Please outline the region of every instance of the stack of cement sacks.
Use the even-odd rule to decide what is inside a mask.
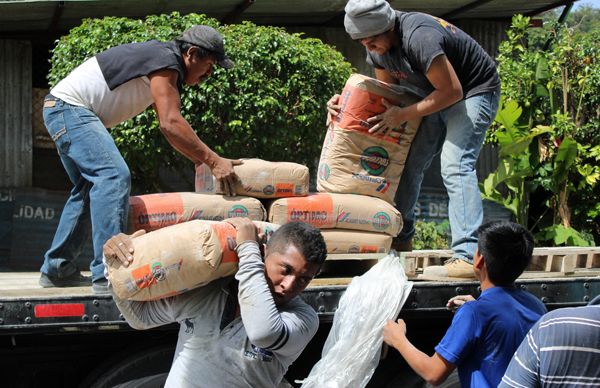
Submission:
[[[402,229],[402,218],[393,201],[411,143],[419,124],[419,120],[410,121],[386,136],[369,134],[368,118],[385,111],[382,98],[393,104],[403,106],[415,103],[418,98],[392,86],[361,75],[353,75],[348,80],[340,98],[341,111],[328,128],[320,158],[317,185],[318,193],[309,193],[309,172],[307,166],[286,162],[270,162],[258,159],[247,159],[234,170],[239,179],[235,186],[236,197],[221,196],[216,180],[205,165],[196,170],[196,193],[169,193],[130,197],[129,232],[142,229],[152,232],[134,239],[134,263],[125,269],[117,263],[109,264],[108,269],[115,291],[120,297],[137,300],[158,299],[200,286],[214,279],[233,274],[237,269],[237,257],[235,253],[235,230],[230,224],[217,221],[236,216],[251,218],[268,236],[280,225],[292,221],[303,221],[320,228],[326,241],[328,253],[387,253],[390,249],[392,238]]]
[[[413,120],[385,135],[370,134],[367,119],[386,110],[382,98],[397,106],[406,106],[419,101],[417,97],[391,85],[355,73],[348,80],[339,100],[340,112],[329,125],[320,157],[317,188],[320,193],[297,199],[281,199],[273,202],[268,209],[268,221],[279,224],[293,220],[306,221],[322,229],[330,253],[359,253],[388,252],[394,236],[402,229],[402,218],[394,206],[394,197],[412,141],[420,124],[420,120]]]
[[[329,254],[352,253],[372,253],[389,251],[392,238],[399,232],[402,225],[402,220],[399,212],[391,205],[380,199],[360,195],[350,194],[324,193],[312,193],[308,196],[295,198],[283,198],[273,201],[268,207],[268,221],[277,224],[283,224],[290,221],[300,221],[308,223],[320,229],[327,245],[327,250]]]
[[[235,252],[235,228],[222,220],[233,217],[249,217],[268,238],[279,226],[264,222],[266,218],[265,208],[258,198],[265,199],[308,194],[309,178],[308,168],[294,163],[274,163],[256,159],[246,159],[243,164],[234,168],[239,180],[235,188],[237,196],[226,196],[219,194],[214,178],[207,168],[198,168],[195,187],[202,193],[162,193],[130,197],[128,233],[143,229],[150,233],[134,238],[134,259],[131,265],[124,267],[115,259],[106,264],[115,293],[121,298],[133,300],[150,300],[168,297],[205,284],[213,280],[234,274],[237,269],[238,258]],[[210,190],[205,189],[209,183]]]

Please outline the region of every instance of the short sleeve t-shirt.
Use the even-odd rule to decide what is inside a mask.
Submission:
[[[111,48],[87,60],[76,68],[51,90],[51,94],[70,104],[87,108],[94,112],[107,129],[139,114],[154,102],[150,86],[149,75],[158,70],[167,69],[175,70],[178,74],[177,85],[181,93],[182,82],[185,77],[185,65],[175,41],[165,42],[154,41],[126,44]]]
[[[401,43],[382,55],[367,51],[367,62],[375,67],[389,71],[399,84],[408,83],[421,89],[425,94],[429,94],[434,88],[425,76],[433,60],[440,55],[445,55],[453,67],[462,86],[464,98],[496,89],[500,86],[500,80],[493,60],[474,39],[455,26],[442,19],[427,14],[412,12],[408,13],[396,11],[396,23],[395,30]]]
[[[545,315],[535,324],[521,344],[510,363],[499,387],[503,388],[516,387],[585,387],[600,386],[600,304],[573,308],[559,308]]]
[[[513,287],[493,287],[482,292],[481,296],[475,301],[466,303],[458,309],[450,327],[442,340],[435,349],[437,353],[449,362],[457,366],[460,380],[462,387],[497,387],[514,353],[529,330],[542,315],[547,311],[542,302],[528,292]]]

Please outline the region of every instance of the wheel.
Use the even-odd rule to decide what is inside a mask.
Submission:
[[[113,357],[101,366],[97,368],[89,375],[84,380],[79,386],[81,388],[110,388],[116,385],[144,377],[167,373],[171,366],[175,348],[175,344],[164,344],[159,346],[143,349],[139,349],[134,353],[129,355],[125,358],[121,355]]]

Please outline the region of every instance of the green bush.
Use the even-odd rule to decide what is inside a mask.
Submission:
[[[302,38],[301,34],[290,34],[281,28],[257,26],[247,22],[241,24],[222,26],[214,19],[198,14],[181,15],[174,13],[167,15],[149,16],[144,20],[108,17],[101,19],[88,19],[59,40],[51,58],[50,85],[55,84],[86,59],[105,49],[121,44],[155,39],[165,41],[173,39],[194,24],[205,24],[216,28],[223,34],[227,53],[236,65],[230,72],[217,67],[209,80],[196,87],[186,87],[182,95],[182,113],[204,142],[222,156],[230,158],[255,157],[273,161],[290,161],[309,165],[313,177],[325,130],[326,101],[342,88],[353,69],[338,51],[316,39]],[[193,165],[171,148],[160,132],[154,111],[149,109],[133,119],[111,129],[111,133],[131,169],[135,190],[142,192],[161,191],[158,174],[159,167],[170,167],[192,178]]]
[[[419,250],[426,249],[449,249],[449,232],[450,234],[449,224],[447,220],[440,223],[433,221],[429,222],[423,221],[417,221],[415,224],[415,235],[413,239],[413,249]]]
[[[501,204],[513,212],[518,222],[528,227],[535,235],[538,244],[565,245],[592,245],[600,239],[600,131],[600,112],[598,108],[600,100],[600,47],[598,43],[600,31],[582,33],[554,22],[548,24],[542,29],[531,29],[528,17],[516,15],[504,41],[499,48],[498,69],[502,82],[502,101],[496,120],[496,130],[488,132],[488,139],[497,143],[499,147],[500,162],[497,171],[489,175],[481,185],[483,197]]]

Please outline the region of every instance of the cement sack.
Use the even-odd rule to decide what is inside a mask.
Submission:
[[[420,124],[420,119],[409,121],[387,136],[371,134],[367,131],[373,126],[365,120],[386,110],[382,102],[382,97],[396,105],[405,106],[415,103],[419,98],[399,87],[387,84],[365,76],[354,74],[348,79],[340,98],[341,111],[328,128],[323,145],[319,163],[317,186],[317,190],[322,192],[351,193],[373,196],[394,204],[394,197],[403,171],[410,146]]]
[[[213,195],[182,192],[180,193],[168,193],[152,194],[130,197],[129,204],[128,231],[131,233],[142,228],[149,231],[184,222],[197,219],[219,221],[227,218],[238,217],[246,217],[256,221],[266,221],[266,210],[260,201],[254,198],[238,196],[234,197],[227,197],[220,195]]]
[[[299,196],[304,196],[308,194],[309,190],[309,172],[308,167],[296,163],[286,162],[271,162],[258,159],[243,159],[243,164],[233,167],[240,181],[235,185],[235,194],[248,196],[256,198],[275,198]],[[218,183],[207,166],[201,165],[196,169],[195,188],[195,192],[212,193],[222,193]]]
[[[391,236],[396,236],[402,228],[402,219],[398,210],[388,203],[377,198],[351,194],[314,193],[306,197],[290,198],[283,198],[275,200],[268,206],[268,221],[277,224],[283,224],[290,221],[303,221],[321,229],[347,229],[385,233]]]
[[[321,232],[325,241],[327,249],[327,253],[332,254],[346,254],[369,253],[389,253],[393,238],[389,235],[381,233],[359,231],[336,229],[323,229]]]
[[[206,284],[214,280],[234,274],[238,267],[238,259],[235,249],[236,230],[231,224],[224,222],[195,220],[164,228],[133,238],[134,254],[133,262],[127,267],[123,267],[117,259],[106,262],[109,278],[115,293],[119,298],[140,301],[155,300],[175,295]],[[254,223],[269,237],[279,226],[261,222]]]

